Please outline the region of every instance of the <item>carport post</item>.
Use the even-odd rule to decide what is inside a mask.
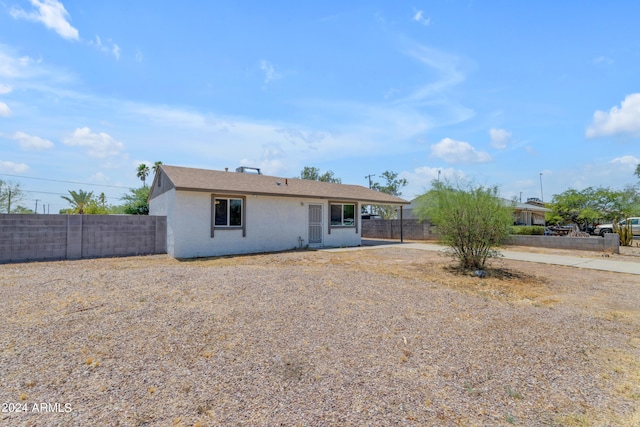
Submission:
[[[400,231],[401,243],[403,243],[403,205],[400,205]]]

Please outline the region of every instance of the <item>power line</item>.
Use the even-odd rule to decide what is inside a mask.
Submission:
[[[27,193],[46,194],[62,196],[68,196],[68,193],[60,193],[50,192],[31,190],[21,188],[20,191]],[[122,198],[118,197],[105,196],[106,199],[120,199]]]
[[[126,189],[130,189],[134,187],[115,186],[113,185],[99,184],[85,183],[73,181],[60,180],[45,178],[41,178],[24,176],[8,174],[0,173],[1,176],[7,176],[19,178],[39,180],[46,181],[54,182],[69,183],[83,185],[95,186],[104,187],[115,188]]]

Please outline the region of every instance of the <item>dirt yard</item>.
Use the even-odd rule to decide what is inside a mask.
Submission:
[[[413,426],[640,426],[640,280],[638,276],[505,260],[495,261],[486,278],[463,275],[450,268],[450,261],[436,252],[391,248],[336,253],[306,251],[179,262],[164,256],[0,265],[0,402],[0,425],[21,426],[155,426],[396,425]]]

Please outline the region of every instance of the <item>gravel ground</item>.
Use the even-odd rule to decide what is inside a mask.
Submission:
[[[134,426],[141,425],[214,426],[381,426],[512,426],[640,426],[640,286],[637,276],[504,260],[495,261],[483,280],[451,269],[449,260],[436,253],[398,248],[336,253],[306,251],[185,261],[158,256],[0,265],[0,400],[3,404],[0,424],[14,426]]]

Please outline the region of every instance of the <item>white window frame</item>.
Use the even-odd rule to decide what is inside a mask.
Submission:
[[[213,194],[211,196],[211,237],[214,238],[214,230],[242,230],[242,237],[246,236],[246,196],[225,195]],[[216,224],[216,201],[220,200],[224,200],[227,202],[226,215],[226,224]],[[240,209],[241,209],[240,216],[240,225],[230,225],[231,215],[231,201],[238,200],[241,202]]]
[[[359,207],[357,202],[329,201],[328,217],[329,235],[332,228],[354,228],[357,233]],[[345,224],[344,211],[344,207],[345,205],[353,206],[353,215],[354,215],[352,224]],[[341,224],[332,224],[332,208],[335,206],[341,206]]]

